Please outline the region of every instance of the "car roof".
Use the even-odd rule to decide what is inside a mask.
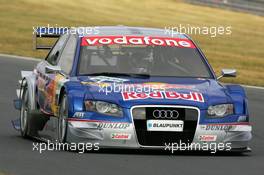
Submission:
[[[189,39],[189,37],[185,34],[181,34],[176,31],[175,31],[170,28],[159,29],[159,28],[138,27],[136,27],[124,26],[118,25],[120,26],[104,26],[84,27],[79,27],[73,30],[77,30],[78,34],[80,37],[89,36],[124,36],[122,35],[129,36],[149,36],[168,37],[174,37],[178,38]],[[88,32],[82,32],[82,33],[79,31],[90,31]],[[91,32],[91,29],[94,29],[93,32]]]

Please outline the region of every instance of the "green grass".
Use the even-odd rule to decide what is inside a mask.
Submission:
[[[0,175],[7,175],[7,174],[0,172]]]
[[[212,8],[192,5],[175,0],[76,0],[72,1],[68,0],[47,0],[43,1],[27,0],[0,0],[0,30],[1,34],[0,41],[0,53],[4,53],[35,57],[42,57],[47,53],[44,51],[32,51],[32,38],[33,26],[45,26],[48,24],[52,25],[65,26],[113,25],[144,26],[164,28],[166,26],[177,26],[180,24],[199,26],[205,25],[208,26],[232,26],[232,34],[220,36],[213,38],[203,35],[192,35],[194,39],[202,49],[217,73],[223,68],[236,68],[238,71],[238,77],[234,79],[224,79],[225,82],[243,83],[244,84],[264,86],[264,74],[261,72],[264,71],[264,17]]]

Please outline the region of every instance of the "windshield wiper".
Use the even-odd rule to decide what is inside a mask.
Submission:
[[[148,74],[142,74],[126,73],[121,73],[105,72],[100,72],[96,73],[87,74],[85,75],[92,76],[100,76],[98,75],[107,76],[114,77],[121,76],[125,76],[137,78],[148,78],[151,76]]]

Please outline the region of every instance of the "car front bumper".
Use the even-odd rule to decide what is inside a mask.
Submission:
[[[68,121],[67,140],[68,142],[81,143],[96,143],[102,148],[130,148],[139,149],[143,148],[160,149],[171,150],[171,149],[183,151],[186,150],[202,150],[207,151],[211,149],[216,149],[221,151],[238,150],[247,150],[249,142],[252,137],[251,131],[253,127],[248,123],[227,123],[205,124],[197,124],[193,140],[187,143],[179,141],[173,143],[169,143],[169,142],[159,146],[153,145],[141,145],[138,140],[137,135],[135,128],[134,123],[122,122],[124,123],[103,121],[87,120],[79,120],[73,119]]]

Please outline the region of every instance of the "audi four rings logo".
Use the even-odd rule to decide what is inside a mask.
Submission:
[[[160,118],[165,119],[163,118],[173,119],[177,119],[179,116],[179,112],[176,110],[154,110],[153,112],[153,116],[156,118]]]

